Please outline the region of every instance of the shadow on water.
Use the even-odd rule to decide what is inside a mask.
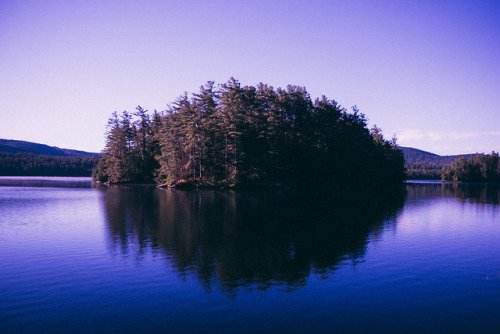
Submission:
[[[309,192],[285,193],[262,191],[249,192],[225,191],[187,191],[159,189],[144,187],[120,187],[103,188],[103,206],[107,220],[108,238],[111,250],[126,256],[135,256],[140,259],[142,254],[149,250],[162,255],[181,277],[193,276],[209,291],[217,286],[230,295],[236,293],[238,288],[266,289],[271,286],[280,286],[292,290],[306,284],[308,276],[313,274],[328,278],[343,263],[355,263],[363,258],[370,236],[379,233],[386,224],[393,222],[404,203],[405,191],[400,188],[384,192],[365,191],[354,194],[343,193],[335,195]]]

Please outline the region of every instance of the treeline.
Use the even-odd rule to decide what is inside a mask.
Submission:
[[[99,159],[98,155],[75,156],[69,157],[42,155],[30,153],[21,153],[11,154],[0,151],[0,175],[3,176],[90,176],[97,164]]]
[[[462,156],[451,163],[451,166],[443,168],[442,173],[442,181],[461,182],[500,182],[500,162],[499,153],[493,152],[490,154],[477,154],[468,157]]]
[[[443,165],[416,164],[406,164],[407,174],[407,180],[441,180],[442,169],[444,168]]]
[[[280,183],[302,187],[314,187],[329,186],[333,184],[358,185],[365,183],[399,183],[405,178],[404,159],[394,140],[386,141],[378,127],[368,130],[366,117],[354,107],[350,113],[336,102],[325,97],[312,101],[305,88],[294,86],[276,89],[261,83],[257,87],[249,86],[242,87],[238,81],[232,78],[228,82],[217,87],[211,81],[190,97],[186,93],[180,97],[165,111],[149,115],[141,106],[132,114],[125,111],[119,116],[115,111],[108,124],[106,145],[94,175],[95,180],[113,183],[164,183],[170,185],[179,185],[183,182],[193,182],[199,185],[214,185],[231,187],[273,185]]]

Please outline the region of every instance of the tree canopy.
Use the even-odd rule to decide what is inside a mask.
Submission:
[[[452,162],[451,166],[443,168],[442,173],[442,181],[463,182],[500,182],[500,158],[498,153],[493,152],[490,154],[477,154],[468,157],[462,156]]]
[[[301,187],[325,187],[333,185],[360,185],[364,183],[399,183],[405,178],[404,159],[394,140],[385,140],[379,128],[368,129],[366,117],[354,106],[350,112],[336,102],[323,96],[313,101],[304,87],[292,86],[277,89],[262,83],[256,86],[242,86],[232,77],[229,81],[216,87],[212,81],[199,88],[199,92],[191,95],[183,94],[164,111],[150,114],[140,106],[134,114],[125,111],[120,114],[114,113],[108,123],[106,146],[94,175],[95,180],[113,183],[161,183],[169,185],[177,185],[187,181],[202,185],[234,187],[268,186],[283,184]]]

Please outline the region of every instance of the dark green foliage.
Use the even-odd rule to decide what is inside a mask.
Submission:
[[[0,176],[90,176],[92,172],[99,160],[99,155],[94,153],[65,149],[34,143],[24,141],[0,139]]]
[[[21,153],[11,154],[0,151],[0,175],[5,176],[90,176],[99,159],[98,155],[75,156],[71,157],[41,155],[30,153]]]
[[[455,160],[450,166],[443,169],[442,172],[442,181],[463,182],[500,182],[500,162],[499,153],[493,152],[487,155],[483,154],[477,154],[468,157],[462,156]]]
[[[405,178],[403,153],[397,148],[395,141],[386,141],[377,127],[368,131],[366,118],[355,107],[351,113],[325,97],[312,101],[305,88],[294,86],[276,90],[262,83],[256,87],[248,86],[242,87],[238,81],[233,78],[215,89],[213,82],[209,82],[190,98],[186,93],[179,97],[161,116],[156,113],[152,121],[140,106],[134,117],[125,111],[119,118],[115,112],[109,122],[106,147],[94,178],[101,181],[117,182],[148,182],[154,178],[156,182],[173,185],[184,179],[200,184],[233,187],[271,186],[282,183],[299,187],[329,187],[333,185],[355,186],[367,183],[399,183]]]
[[[440,180],[442,169],[450,166],[452,162],[456,160],[459,156],[441,156],[429,152],[407,147],[400,147],[401,151],[404,153],[405,163],[408,179],[413,180],[423,179],[424,180]],[[465,156],[471,156],[470,154]]]
[[[444,166],[440,165],[436,166],[437,165],[426,165],[406,163],[405,165],[407,170],[407,176],[408,180],[441,180],[441,172]]]
[[[159,166],[157,161],[155,155],[159,154],[159,143],[157,135],[154,131],[159,131],[160,125],[159,115],[155,112],[152,120],[145,110],[139,106],[133,115],[125,111],[120,116],[115,112],[108,122],[108,126],[106,146],[102,153],[102,157],[97,167],[92,176],[95,180],[103,182],[120,183],[152,183],[155,173]]]

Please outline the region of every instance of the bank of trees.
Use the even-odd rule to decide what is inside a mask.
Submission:
[[[69,156],[55,156],[27,153],[20,153],[12,154],[4,152],[0,152],[0,175],[5,176],[90,176],[93,170],[97,164],[99,159],[99,155]]]
[[[499,153],[493,152],[490,154],[477,154],[467,157],[461,156],[451,163],[451,166],[443,168],[442,173],[442,181],[463,182],[500,182],[500,162]]]
[[[133,113],[113,114],[108,124],[106,145],[94,175],[95,180],[114,183],[162,183],[174,185],[185,179],[200,184],[232,187],[274,185],[280,183],[304,187],[317,187],[335,184],[358,185],[366,182],[391,183],[401,182],[405,176],[403,155],[397,148],[395,140],[385,140],[379,128],[368,129],[366,117],[354,107],[350,113],[334,101],[323,97],[312,101],[305,88],[294,86],[276,89],[264,84],[243,87],[233,78],[216,88],[212,81],[201,87],[199,92],[189,96],[185,93],[176,100],[167,110],[150,114],[140,107]]]

